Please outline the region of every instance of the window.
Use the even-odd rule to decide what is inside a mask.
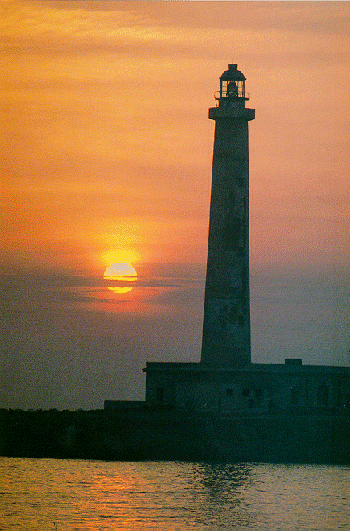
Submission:
[[[241,328],[242,327],[245,325],[245,319],[243,315],[239,315],[238,318],[238,324]]]
[[[164,389],[162,388],[157,388],[156,391],[156,401],[159,402],[164,402]]]
[[[226,397],[232,398],[233,396],[233,389],[231,388],[227,388],[226,391]]]
[[[328,389],[327,385],[323,384],[320,384],[317,391],[317,405],[322,406],[327,406],[328,404]]]
[[[255,395],[257,399],[261,399],[263,396],[263,392],[261,388],[257,388],[255,391]]]
[[[291,404],[294,405],[298,405],[299,401],[299,391],[298,387],[292,387],[291,390]]]

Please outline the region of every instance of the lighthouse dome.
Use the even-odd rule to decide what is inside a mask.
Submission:
[[[241,71],[237,70],[237,64],[229,64],[228,66],[228,70],[227,70],[220,76],[220,80],[225,81],[245,81],[246,79],[244,75]]]

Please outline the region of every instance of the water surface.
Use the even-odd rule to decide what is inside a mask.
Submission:
[[[319,531],[350,530],[350,467],[300,465],[238,464],[215,464],[172,462],[110,462],[73,460],[0,458],[0,531],[37,530],[43,531],[104,530],[155,530],[166,531],[205,530],[215,531],[224,529],[274,531],[312,530]]]

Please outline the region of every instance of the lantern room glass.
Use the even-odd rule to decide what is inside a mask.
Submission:
[[[245,80],[222,80],[220,90],[220,98],[245,98]]]

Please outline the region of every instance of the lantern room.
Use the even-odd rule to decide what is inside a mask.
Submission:
[[[237,70],[237,64],[229,64],[228,69],[221,75],[220,80],[220,89],[219,93],[215,95],[216,99],[220,100],[228,98],[229,100],[240,98],[247,100],[250,98],[246,96],[245,87],[245,82],[246,78],[241,71]]]

